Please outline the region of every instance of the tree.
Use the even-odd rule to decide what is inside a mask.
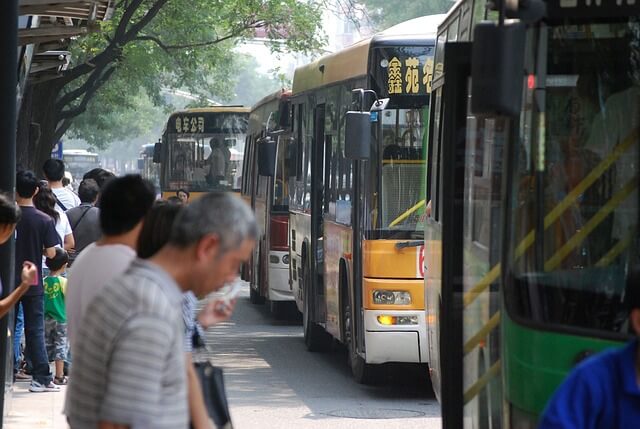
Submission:
[[[40,166],[47,157],[51,148],[79,117],[90,109],[107,117],[117,109],[132,107],[132,98],[143,90],[156,105],[163,106],[162,89],[167,88],[184,88],[196,93],[224,94],[232,87],[234,74],[232,46],[239,40],[253,36],[256,29],[262,29],[272,41],[273,50],[315,51],[323,41],[318,37],[321,11],[316,1],[301,2],[297,0],[122,0],[117,3],[113,18],[100,24],[100,31],[73,42],[71,48],[75,64],[58,79],[31,85],[25,93],[18,123],[18,161],[28,167]],[[99,99],[100,103],[90,103]]]
[[[361,0],[360,2],[365,6],[366,12],[376,30],[382,30],[404,21],[421,16],[446,13],[454,3],[450,0],[425,0],[421,1],[387,0]]]

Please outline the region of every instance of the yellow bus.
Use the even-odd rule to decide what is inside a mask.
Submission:
[[[154,161],[160,163],[160,185],[163,198],[173,196],[180,188],[190,192],[193,198],[204,192],[216,190],[240,192],[245,139],[248,125],[249,108],[241,106],[215,106],[203,108],[197,108],[174,112],[168,119],[162,138],[162,142],[157,144],[154,151]]]
[[[297,307],[302,312],[305,343],[310,351],[322,350],[335,338],[349,348],[349,362],[356,381],[365,383],[374,380],[379,365],[392,362],[425,364],[427,353],[424,307],[422,225],[424,210],[424,130],[426,126],[436,27],[442,16],[432,16],[411,20],[295,70],[292,92],[293,143],[289,209],[290,281]],[[345,138],[347,112],[369,108],[378,97],[389,98],[387,108],[376,117],[376,135],[370,146],[368,159],[355,159],[349,155],[351,145],[359,144]]]

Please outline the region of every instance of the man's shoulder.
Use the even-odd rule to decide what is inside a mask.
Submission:
[[[163,275],[158,273],[146,265],[144,261],[135,260],[123,275],[118,278],[118,285],[113,287],[122,287],[130,290],[140,308],[152,313],[166,314],[167,311],[177,311],[181,314],[182,294],[172,289],[174,286],[170,285]]]
[[[156,318],[160,320],[166,320],[181,314],[181,309],[176,306],[155,279],[132,266],[122,274],[114,278],[104,286],[93,301],[91,305],[125,308],[129,318]]]
[[[589,387],[591,391],[597,390],[599,392],[610,391],[614,383],[621,382],[619,374],[621,363],[627,347],[616,347],[604,351],[588,358],[576,366],[567,379],[567,384],[582,384]]]
[[[35,229],[39,227],[46,227],[51,226],[55,228],[55,223],[51,217],[43,212],[31,206],[27,211],[23,208],[22,212],[22,216],[18,224],[20,226]]]

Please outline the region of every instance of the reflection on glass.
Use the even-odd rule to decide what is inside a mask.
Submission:
[[[424,213],[424,159],[421,110],[413,109],[386,110],[382,114],[382,138],[380,143],[381,163],[381,183],[380,194],[378,199],[380,224],[378,229],[387,230],[395,230],[414,231],[423,229],[419,224]]]
[[[546,110],[546,132],[537,147],[527,140],[518,148],[517,188],[513,194],[515,244],[512,250],[516,288],[507,294],[509,309],[517,316],[531,319],[537,323],[554,324],[611,332],[625,332],[624,284],[630,253],[635,247],[638,217],[638,127],[640,123],[640,45],[638,23],[629,23],[552,28],[549,41]]]
[[[241,184],[244,148],[247,124],[246,115],[240,114],[209,113],[208,115],[203,114],[198,118],[194,118],[194,126],[188,129],[183,126],[175,128],[175,132],[171,131],[166,134],[167,151],[166,166],[163,173],[169,189],[177,189],[182,188],[192,191],[233,190],[239,190]],[[202,127],[206,132],[200,132],[196,125],[195,119],[201,119]],[[185,117],[180,121],[181,125],[188,122]]]

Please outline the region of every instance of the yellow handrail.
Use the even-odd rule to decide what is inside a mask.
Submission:
[[[392,227],[403,221],[410,216],[416,211],[423,205],[426,203],[426,200],[422,200],[406,211],[389,224],[389,227]]]
[[[622,143],[615,147],[613,151],[603,160],[558,204],[545,216],[544,225],[545,230],[555,222],[571,205],[575,203],[582,194],[606,172],[611,165],[615,162],[636,142],[638,135],[638,129],[635,129],[628,135]],[[498,263],[472,288],[464,294],[463,301],[464,308],[469,305],[499,277],[502,264]],[[531,230],[519,244],[515,250],[515,255],[516,259],[523,255],[526,250],[535,242],[535,230]]]

